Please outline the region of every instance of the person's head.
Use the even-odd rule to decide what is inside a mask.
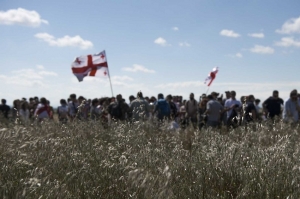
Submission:
[[[295,89],[293,90],[292,90],[290,94],[290,98],[293,100],[297,100],[298,94],[297,90]]]
[[[260,102],[260,99],[255,99],[255,104],[258,106]]]
[[[166,98],[167,100],[168,101],[172,101],[173,99],[173,97],[170,93],[169,96],[168,94]]]
[[[173,96],[173,102],[178,102],[178,96]]]
[[[274,98],[278,98],[279,96],[279,92],[276,90],[274,90],[272,95]]]
[[[248,99],[250,102],[254,102],[255,100],[254,94],[253,96],[252,94],[248,96]]]
[[[40,103],[44,105],[47,105],[47,101],[46,98],[42,97],[40,100]]]
[[[190,95],[190,99],[193,100],[194,100],[194,93],[191,93]]]
[[[165,96],[161,93],[158,94],[158,99],[163,99],[164,97]]]
[[[231,92],[229,91],[225,91],[226,99],[229,99],[231,96]]]
[[[214,96],[213,95],[209,95],[207,96],[208,100],[214,100]]]
[[[243,103],[248,100],[248,96],[241,96],[240,99],[241,103]]]
[[[4,99],[1,100],[2,105],[6,105],[6,100]]]
[[[153,103],[157,101],[156,97],[152,96],[151,97],[150,99]]]
[[[129,100],[131,103],[134,99],[135,101],[135,97],[132,95],[129,96]]]
[[[236,92],[235,91],[231,91],[230,94],[231,98],[234,99],[235,99],[236,95]]]
[[[140,90],[137,94],[137,98],[143,98],[143,94]]]
[[[115,102],[116,100],[116,98],[115,97],[111,97],[110,100],[110,102]]]
[[[96,98],[92,100],[92,106],[96,106],[99,105],[99,100]]]
[[[50,105],[50,101],[48,99],[47,101],[47,105]]]
[[[71,101],[74,101],[72,102],[76,101],[76,94],[70,94],[70,97],[69,97]]]
[[[219,94],[220,93],[214,92],[211,93],[211,94],[214,99],[218,99],[217,98]]]
[[[39,98],[36,96],[34,97],[35,103],[39,103]]]
[[[116,98],[118,102],[122,101],[122,95],[120,94],[119,93],[116,97]]]
[[[78,98],[78,102],[81,104],[85,99],[83,96],[79,96]]]
[[[144,99],[148,102],[149,102],[149,97],[147,95]]]
[[[28,109],[28,102],[27,101],[23,101],[21,104],[21,109],[26,110]]]
[[[60,102],[61,105],[66,105],[67,103],[65,99],[61,99]]]

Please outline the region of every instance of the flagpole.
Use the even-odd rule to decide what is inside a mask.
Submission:
[[[206,92],[206,96],[209,90],[210,86],[209,85]]]
[[[110,84],[111,92],[112,93],[112,97],[114,97],[112,85],[110,75],[108,64],[107,64],[108,75]],[[107,63],[109,62],[107,61],[108,59],[107,58],[106,51],[105,54]]]

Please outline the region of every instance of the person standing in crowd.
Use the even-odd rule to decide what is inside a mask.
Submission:
[[[49,111],[50,115],[49,114],[49,119],[53,120],[54,118],[53,117],[54,113],[54,109],[53,108],[50,104],[50,102],[51,101],[47,100],[47,106],[49,107]]]
[[[21,122],[25,125],[29,124],[29,120],[30,112],[28,107],[29,107],[28,103],[27,101],[23,101],[21,104],[20,111],[19,109],[19,114]]]
[[[68,120],[68,116],[69,108],[65,99],[61,99],[60,102],[61,105],[57,108],[57,112],[59,121],[62,123],[67,123]]]
[[[188,126],[190,122],[191,121],[193,125],[193,126],[196,130],[197,126],[197,118],[198,102],[194,99],[194,95],[192,92],[190,95],[190,99],[186,102],[185,106],[186,112],[186,125]]]
[[[260,122],[263,118],[262,117],[262,109],[259,105],[260,103],[260,99],[255,99],[255,102],[254,100],[257,115],[257,118]]]
[[[223,110],[224,109],[222,105],[216,100],[214,96],[210,95],[207,96],[209,97],[207,97],[209,101],[207,102],[206,109],[207,119],[206,126],[209,127],[216,128],[220,126],[220,121],[221,113]]]
[[[256,108],[254,103],[255,99],[254,95],[249,95],[247,98],[246,105],[244,109],[244,121],[246,124],[250,122],[253,122],[257,120],[257,113]]]
[[[238,115],[240,112],[242,106],[241,102],[236,99],[236,93],[235,91],[231,91],[230,94],[231,98],[225,101],[225,109],[224,109],[227,113],[227,128],[229,128],[231,126],[236,127],[238,124]]]
[[[176,121],[176,119],[178,115],[177,112],[178,114],[178,110],[176,105],[173,101],[173,97],[170,93],[169,95],[167,95],[166,99],[169,105],[170,109],[170,115],[171,119]]]
[[[14,121],[18,118],[18,114],[20,109],[20,101],[21,100],[17,99],[13,101],[12,117],[13,121]]]
[[[92,100],[92,103],[90,111],[90,116],[91,120],[98,120],[100,118],[101,114],[100,102],[97,98],[96,98]]]
[[[10,110],[10,108],[7,104],[6,106],[6,101],[7,100],[3,99],[1,100],[0,111],[5,119],[8,119],[8,117]]]
[[[132,120],[135,121],[146,120],[148,118],[149,114],[149,105],[147,101],[143,99],[143,94],[141,91],[137,93],[137,97],[136,99],[132,101],[130,108],[130,112],[132,113]]]
[[[281,107],[283,106],[284,102],[280,97],[279,99],[279,92],[276,90],[274,90],[273,93],[273,95],[263,102],[262,106],[265,113],[265,117],[268,118],[274,119],[275,116],[280,117],[281,113]]]
[[[207,107],[208,98],[207,98],[206,94],[202,94],[200,103],[199,104],[198,112],[199,118],[199,123],[198,121],[199,126],[199,130],[200,130],[206,125],[207,119],[206,113]]]
[[[69,118],[70,116],[71,121],[73,121],[75,119],[78,112],[78,106],[79,106],[76,96],[76,94],[71,94],[70,96],[70,100],[68,104]]]
[[[40,102],[37,107],[35,111],[35,116],[38,120],[38,122],[40,122],[44,120],[45,119],[49,119],[50,114],[50,110],[47,104],[47,102],[46,98],[42,97],[40,100]]]
[[[129,111],[129,107],[125,102],[123,99],[121,94],[120,94],[116,96],[116,101],[111,102],[111,103],[108,107],[108,111],[111,116],[112,120],[117,121],[124,121],[126,118]]]
[[[297,90],[292,90],[290,94],[290,98],[284,103],[283,116],[283,120],[286,122],[296,123],[299,122],[299,118],[300,106],[297,96],[298,95]]]
[[[156,114],[158,121],[161,122],[165,119],[169,119],[170,118],[170,114],[171,112],[169,103],[164,98],[163,94],[161,93],[159,94],[158,95],[158,99],[156,105],[155,104],[154,114]]]

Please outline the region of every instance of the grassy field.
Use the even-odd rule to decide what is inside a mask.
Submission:
[[[299,127],[285,126],[279,123],[275,125],[267,124],[260,127],[255,131],[246,131],[242,127],[223,134],[207,130],[201,132],[195,131],[191,128],[177,132],[171,131],[164,127],[158,128],[148,123],[138,123],[131,126],[126,124],[112,125],[109,129],[105,129],[99,124],[95,122],[78,122],[66,125],[60,125],[56,123],[46,123],[39,125],[26,127],[14,124],[1,125],[0,132],[0,194],[1,198],[167,198],[300,198],[300,164]]]

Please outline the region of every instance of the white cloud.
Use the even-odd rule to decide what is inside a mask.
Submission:
[[[265,54],[272,54],[276,51],[272,48],[267,46],[255,45],[254,47],[249,50],[254,53]]]
[[[292,18],[287,21],[283,24],[281,29],[275,31],[278,33],[285,34],[297,33],[300,33],[300,17],[296,18]]]
[[[276,46],[290,47],[291,46],[300,47],[300,41],[294,40],[294,38],[292,37],[285,37],[281,39],[281,41],[275,43]]]
[[[162,46],[167,46],[168,45],[166,40],[164,38],[161,37],[157,38],[155,41],[154,39],[154,43],[155,43]]]
[[[256,38],[264,38],[265,37],[263,33],[251,33],[253,34],[248,34],[248,36]]]
[[[145,67],[141,65],[135,64],[134,63],[133,67],[127,67],[122,69],[125,71],[134,72],[138,72],[151,73],[155,73],[155,71],[153,70],[148,69]]]
[[[116,81],[133,81],[133,78],[126,76],[114,76],[110,78],[113,80]]]
[[[242,58],[244,56],[240,53],[236,53],[235,56],[235,57]]]
[[[41,19],[40,14],[35,11],[31,11],[21,8],[17,8],[19,9],[12,9],[5,11],[0,11],[0,24],[9,25],[15,25],[13,24],[27,26],[36,27],[40,26],[42,23],[47,24],[48,24],[48,21]]]
[[[231,37],[235,38],[240,37],[240,34],[236,33],[232,30],[229,30],[225,29],[221,31],[220,34],[220,35],[224,36]]]
[[[178,27],[174,27],[172,28],[174,31],[178,31],[180,29]]]
[[[190,47],[191,45],[189,43],[185,42],[181,42],[180,41],[179,46],[184,47]]]
[[[36,68],[41,70],[45,69],[43,65],[37,65]]]
[[[46,76],[58,76],[58,74],[54,72],[50,71],[42,71],[38,72],[39,75]]]
[[[31,87],[35,86],[42,87],[46,87],[48,86],[44,83],[46,75],[47,76],[58,76],[55,72],[43,70],[44,69],[40,69],[34,70],[36,69],[27,68],[29,69],[23,69],[11,71],[11,74],[7,75],[1,75],[0,78],[5,84],[10,85],[15,85],[23,87]]]
[[[38,33],[34,36],[37,38],[48,43],[51,46],[65,47],[68,46],[75,47],[79,47],[82,49],[87,49],[93,47],[93,43],[91,41],[85,40],[84,40],[78,35],[71,37],[67,35],[61,38],[56,38],[53,36],[47,33]]]

